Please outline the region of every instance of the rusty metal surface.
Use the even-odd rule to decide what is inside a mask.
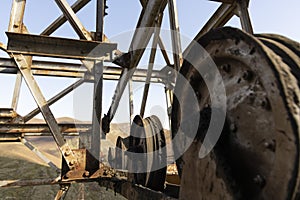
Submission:
[[[200,199],[204,197],[210,199],[245,199],[294,199],[297,191],[299,172],[299,102],[299,88],[297,84],[297,80],[290,71],[289,67],[284,63],[269,49],[256,39],[237,29],[229,28],[213,30],[198,41],[211,55],[219,68],[225,84],[227,96],[227,117],[225,126],[219,142],[213,151],[205,159],[197,159],[201,140],[196,140],[178,162],[182,174],[180,198],[185,199],[195,198]],[[199,102],[202,106],[207,98],[206,88],[199,87],[201,80],[195,73],[189,83],[203,95]],[[173,125],[181,118],[185,117],[184,113],[179,114],[175,103],[173,110]],[[181,72],[184,76],[188,77],[195,72],[186,62]],[[180,105],[187,106],[183,98]],[[201,134],[205,134],[205,130],[197,130]],[[181,85],[177,90],[183,90]]]
[[[50,35],[62,25],[67,21],[67,17],[66,19],[65,15],[61,15],[42,32],[41,35]],[[75,14],[77,12],[91,1],[92,0],[77,0],[71,7]]]
[[[92,81],[94,77],[91,74],[87,73],[87,69],[83,65],[72,63],[53,62],[43,61],[38,61],[34,60],[32,63],[31,70],[33,75],[63,77],[83,78],[87,81]],[[17,66],[11,59],[5,58],[0,58],[0,73],[15,74],[18,72]],[[104,66],[103,77],[104,80],[118,80],[121,74],[122,70],[121,68],[117,67],[108,66]],[[157,70],[153,70],[151,78],[151,82],[166,83],[168,82],[165,72]],[[138,82],[145,82],[147,74],[147,70],[143,69],[136,69],[133,75],[132,80]]]
[[[3,133],[15,134],[16,133],[50,133],[50,130],[47,124],[39,124],[41,123],[36,124],[32,123],[28,124],[12,124],[8,123],[10,124],[1,124],[0,129],[0,134]],[[67,123],[63,124],[58,124],[58,125],[60,132],[64,133],[68,133],[87,132],[91,128],[91,124],[89,123],[85,123],[79,124],[81,123],[71,124]]]
[[[290,68],[292,73],[296,78],[298,82],[298,86],[300,87],[300,57],[299,57],[290,49],[284,45],[276,41],[271,39],[268,39],[261,37],[258,38],[275,53],[280,56],[283,62],[287,64]]]
[[[10,53],[19,53],[31,55],[45,56],[54,57],[80,59],[105,60],[109,61],[112,55],[112,51],[116,49],[117,45],[112,43],[104,43],[93,41],[89,41],[70,39],[54,37],[28,34],[21,34],[17,33],[7,32],[8,41],[7,50]],[[102,51],[92,51],[96,48]]]

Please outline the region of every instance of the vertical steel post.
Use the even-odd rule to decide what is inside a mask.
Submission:
[[[11,11],[9,24],[8,31],[9,32],[16,32],[21,33],[23,30],[23,22],[24,12],[25,10],[26,0],[13,0]]]
[[[134,117],[134,110],[133,95],[133,83],[132,79],[130,79],[128,84],[129,100],[129,106],[130,120],[130,124],[132,124]]]
[[[166,87],[165,88],[166,100],[167,110],[169,125],[170,130],[171,128],[171,117],[172,111],[171,113],[172,109],[173,95],[173,94],[171,90]]]
[[[101,138],[103,138],[101,126],[102,103],[102,96],[103,76],[103,62],[100,62],[95,64],[94,69],[94,81],[93,106],[93,115],[92,122],[93,126],[92,126],[91,147],[91,152],[94,156],[96,159],[100,160],[100,153],[101,147],[100,149]]]
[[[171,31],[172,31],[171,33],[172,45],[173,51],[174,67],[176,71],[179,71],[182,61],[182,50],[181,45],[180,34],[178,18],[176,2],[176,0],[168,0],[169,15]]]
[[[12,4],[10,19],[8,29],[9,32],[15,32],[19,33],[23,32],[23,20],[26,2],[26,0],[22,0],[20,1],[14,0]],[[15,110],[17,109],[22,81],[22,76],[20,72],[18,71],[16,78],[15,86],[11,106],[12,107],[14,111]]]
[[[92,121],[93,125],[92,129],[91,146],[91,152],[94,156],[94,157],[100,161],[101,139],[105,137],[105,136],[106,135],[102,134],[101,124],[102,124],[101,120],[102,108],[103,76],[103,63],[101,60],[100,62],[94,64],[94,80],[93,109],[93,116]],[[104,19],[105,0],[97,0],[96,13],[96,35],[95,40],[102,41],[103,37],[103,28],[104,22],[103,17]]]
[[[20,72],[21,71],[18,71],[16,77],[15,85],[13,95],[11,106],[12,109],[16,111],[18,105],[20,93],[20,91],[22,83],[22,76]]]
[[[106,2],[106,0],[97,0],[96,13],[96,35],[95,40],[99,41],[103,41],[103,32],[104,18]]]

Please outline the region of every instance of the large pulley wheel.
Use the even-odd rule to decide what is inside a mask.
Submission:
[[[217,66],[222,77],[226,91],[227,101],[226,120],[222,134],[217,144],[211,153],[203,159],[199,159],[198,154],[202,141],[196,139],[184,154],[176,161],[181,177],[180,198],[185,199],[294,199],[297,195],[299,180],[299,115],[299,99],[300,92],[296,77],[286,62],[256,38],[238,29],[227,27],[213,30],[197,41],[211,56]],[[184,95],[185,88],[191,85],[198,97],[198,104],[203,112],[210,103],[208,90],[202,78],[195,68],[201,67],[201,59],[196,67],[185,60],[180,72],[188,81],[186,85],[176,85],[174,94],[180,94],[175,97],[172,110],[172,134],[175,138],[180,123],[190,116],[184,112],[185,107],[191,107],[189,100]],[[199,128],[197,135],[205,135],[205,130]],[[197,56],[197,52],[193,52],[193,47],[188,53]],[[174,152],[179,144],[174,143]],[[201,118],[200,120],[209,120]]]
[[[159,119],[155,116],[148,117],[143,120],[138,114],[134,119],[131,127],[129,141],[129,146],[128,151],[137,155],[129,154],[128,167],[129,165],[129,171],[128,180],[136,184],[139,184],[154,190],[160,191],[164,191],[164,186],[166,174],[166,154],[164,130]]]

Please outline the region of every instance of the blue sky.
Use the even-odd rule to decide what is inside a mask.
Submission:
[[[255,33],[277,33],[291,38],[300,42],[300,28],[298,20],[300,19],[300,1],[296,0],[252,0],[250,3],[250,13]],[[108,0],[107,3],[109,7],[108,14],[105,18],[105,34],[115,42],[120,42],[118,39],[120,34],[133,30],[136,25],[141,8],[138,0]],[[220,4],[204,0],[177,0],[179,19],[181,34],[188,38],[192,39],[218,6]],[[53,0],[27,0],[27,7],[25,13],[25,24],[31,34],[40,34],[61,12]],[[74,99],[74,97],[87,96],[91,95],[91,86],[85,85],[78,89],[74,94],[70,94],[56,104],[51,107],[56,117],[69,116],[79,118],[85,118],[79,114],[84,108],[81,101]],[[43,92],[47,99],[49,98],[74,81],[74,79],[52,78],[45,78],[37,77],[37,80],[40,85]],[[150,89],[156,92],[148,98],[153,103],[148,105],[146,115],[153,113],[159,115],[166,124],[165,113],[165,98],[163,94],[163,87],[157,84]],[[0,107],[10,107],[15,75],[5,75],[0,74]],[[5,33],[8,26],[10,9],[12,0],[1,0],[0,5],[0,42],[7,44],[7,39]],[[95,0],[93,0],[84,8],[79,13],[79,17],[86,28],[91,31],[94,31],[95,19]],[[25,84],[23,82],[19,107],[18,112],[22,115],[26,114],[34,108],[35,104]],[[104,112],[106,112],[116,83],[108,82],[104,86]],[[67,22],[53,35],[64,37],[78,38]],[[128,113],[126,97],[124,97],[122,104],[123,105],[118,113],[117,122],[121,122]],[[135,98],[136,105],[140,105],[140,95],[142,92],[142,84],[135,84],[134,87],[136,93]],[[232,26],[239,27],[239,20],[235,17],[228,25]],[[163,22],[163,29],[169,27],[167,14]],[[146,65],[148,59],[143,59],[141,65]],[[7,57],[3,52],[0,52],[0,56]],[[86,100],[87,106],[90,104],[90,100]],[[68,1],[72,4],[75,1]],[[124,47],[123,51],[128,50]],[[140,109],[136,109],[136,113]]]

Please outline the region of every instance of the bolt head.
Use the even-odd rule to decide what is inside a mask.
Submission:
[[[84,174],[85,177],[89,177],[90,174],[89,171],[85,171]]]

